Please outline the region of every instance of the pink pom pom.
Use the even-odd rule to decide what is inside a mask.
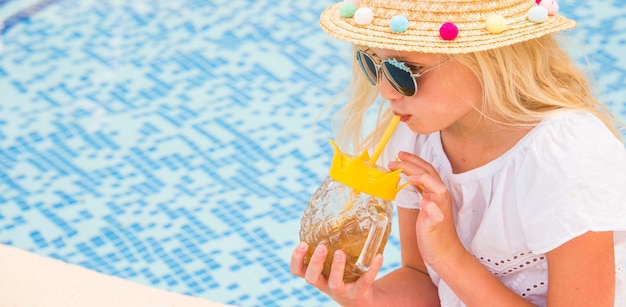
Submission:
[[[552,16],[559,12],[559,6],[556,0],[542,0],[539,5],[547,9],[549,17],[550,16]]]
[[[450,22],[446,22],[440,27],[439,32],[442,39],[447,40],[454,40],[458,35],[459,30],[458,29],[456,25],[453,24],[455,23]]]
[[[536,0],[536,4],[538,4],[539,5],[541,1],[542,0]]]

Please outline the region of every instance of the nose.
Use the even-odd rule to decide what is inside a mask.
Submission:
[[[398,100],[404,97],[404,96],[397,92],[390,84],[386,77],[384,75],[380,77],[379,84],[379,91],[382,98],[386,100],[391,101]]]

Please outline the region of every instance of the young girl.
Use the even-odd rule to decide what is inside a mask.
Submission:
[[[345,128],[339,139],[359,144],[360,129],[365,112],[379,95],[389,103],[379,127],[384,127],[394,113],[402,120],[388,144],[382,159],[391,170],[401,169],[418,192],[403,189],[396,198],[402,261],[402,267],[379,279],[374,279],[382,264],[382,255],[378,256],[368,272],[354,283],[344,283],[342,277],[346,256],[337,250],[328,279],[321,274],[328,248],[300,243],[291,256],[291,271],[345,306],[626,306],[626,151],[617,131],[614,119],[591,94],[587,81],[555,41],[554,33],[574,27],[574,22],[556,13],[558,6],[553,0],[514,0],[361,0],[357,4],[345,2],[332,5],[321,16],[321,27],[332,36],[355,44],[355,67],[354,94],[343,111]],[[316,249],[307,267],[303,259],[309,247]],[[369,148],[379,132],[375,131],[363,144]]]

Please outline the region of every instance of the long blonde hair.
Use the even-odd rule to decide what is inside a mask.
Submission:
[[[584,72],[578,68],[551,34],[539,38],[499,48],[474,53],[455,55],[455,59],[470,69],[478,78],[482,86],[483,95],[482,114],[490,119],[509,126],[532,126],[549,115],[562,110],[584,110],[592,113],[604,122],[617,138],[621,139],[617,127],[622,126],[604,105],[594,98],[589,82]],[[365,114],[376,101],[378,89],[367,82],[360,70],[359,64],[354,59],[353,68],[353,81],[351,85],[351,96],[348,102],[337,115],[341,118],[343,126],[336,136],[338,143],[355,149],[355,153],[373,146],[381,132],[379,128],[374,129],[367,137],[362,138],[363,119]],[[379,109],[377,127],[384,128],[393,116],[389,108]],[[497,114],[501,120],[497,120],[489,114]]]

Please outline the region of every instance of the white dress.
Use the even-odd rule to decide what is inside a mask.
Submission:
[[[436,168],[452,196],[457,232],[466,249],[513,291],[538,306],[545,306],[547,290],[547,263],[545,254],[569,240],[589,231],[604,231],[611,230],[615,231],[616,289],[615,306],[626,307],[626,171],[626,151],[624,145],[614,137],[599,119],[587,113],[571,111],[565,111],[544,120],[519,141],[515,146],[498,158],[483,166],[461,174],[454,174],[443,150],[439,133],[416,135],[403,122],[396,129],[381,158],[383,165],[394,159],[399,151],[413,152],[432,164]],[[438,287],[442,306],[464,306],[447,285],[429,268],[432,280]],[[394,202],[399,207],[418,208],[419,194],[403,188]]]

